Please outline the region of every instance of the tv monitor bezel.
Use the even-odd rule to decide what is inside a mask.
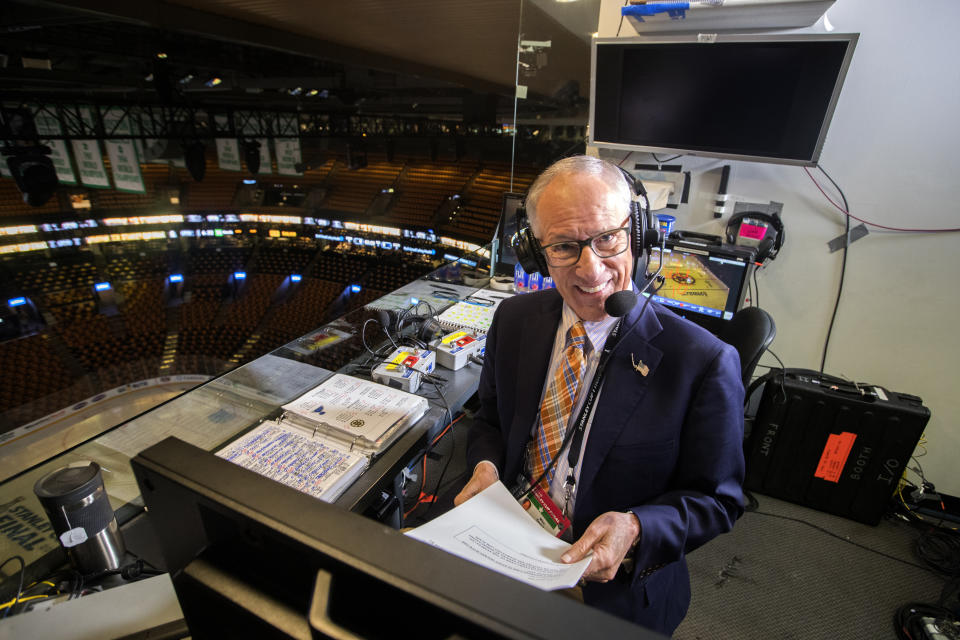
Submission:
[[[799,34],[710,34],[710,42],[704,42],[701,34],[674,34],[658,36],[644,36],[625,38],[607,37],[603,38],[593,37],[591,44],[591,60],[589,126],[588,143],[599,148],[631,151],[688,155],[711,158],[803,166],[815,166],[819,159],[858,39],[859,33],[803,33]],[[764,43],[814,42],[815,41],[839,41],[847,43],[846,51],[835,81],[831,97],[823,116],[817,141],[811,158],[803,159],[708,151],[671,146],[650,146],[600,140],[595,139],[596,81],[597,48],[603,46],[625,46],[641,44],[664,45],[702,43],[705,47],[728,43]]]

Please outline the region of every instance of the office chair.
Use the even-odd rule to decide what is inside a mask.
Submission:
[[[721,331],[718,335],[720,339],[734,347],[740,355],[742,380],[745,388],[749,386],[754,371],[761,357],[773,340],[776,334],[776,326],[771,316],[765,311],[757,307],[747,307],[737,312]]]

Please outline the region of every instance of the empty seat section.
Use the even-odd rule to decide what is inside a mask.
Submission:
[[[428,227],[434,226],[434,215],[443,202],[451,196],[461,194],[468,181],[477,168],[477,164],[458,164],[452,165],[424,162],[410,163],[399,182],[397,187],[398,197],[388,214],[389,219],[401,225],[412,225]]]
[[[393,187],[402,168],[402,164],[383,161],[370,161],[367,167],[355,169],[341,168],[333,174],[330,190],[323,204],[324,208],[334,210],[359,214],[364,213],[378,194],[384,189]]]

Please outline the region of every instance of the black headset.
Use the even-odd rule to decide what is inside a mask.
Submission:
[[[391,339],[401,340],[404,327],[408,325],[413,326],[414,330],[410,339],[420,343],[416,346],[423,346],[443,336],[444,329],[434,318],[436,314],[426,315],[420,315],[411,312],[411,309],[402,310],[386,309],[379,309],[374,311],[373,319],[380,325]]]
[[[642,183],[622,168],[618,167],[628,184],[632,195],[642,197],[645,206],[640,205],[636,198],[631,198],[630,222],[631,230],[631,247],[634,263],[632,278],[642,289],[648,282],[638,281],[638,274],[642,275],[644,281],[649,280],[648,268],[650,259],[650,249],[660,245],[662,240],[660,229],[655,217],[650,213],[647,195]],[[516,226],[518,230],[513,237],[512,244],[520,264],[526,273],[539,273],[544,276],[549,276],[548,266],[541,246],[530,227],[524,204],[516,209]],[[638,268],[642,263],[643,269]]]
[[[768,259],[775,259],[783,245],[785,235],[784,224],[777,213],[770,214],[757,211],[745,211],[731,217],[726,226],[725,239],[728,244],[736,244],[740,226],[743,219],[748,218],[759,220],[767,223],[772,228],[772,232],[768,231],[758,245],[756,261],[760,265]]]

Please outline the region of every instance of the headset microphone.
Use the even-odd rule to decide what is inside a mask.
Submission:
[[[607,314],[612,317],[623,317],[635,306],[638,298],[637,294],[628,289],[616,292],[610,295],[606,300],[604,304],[604,309]]]

